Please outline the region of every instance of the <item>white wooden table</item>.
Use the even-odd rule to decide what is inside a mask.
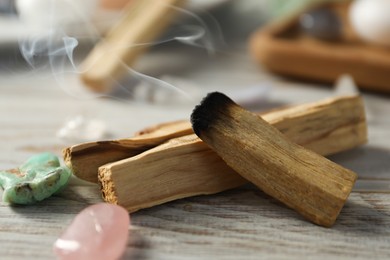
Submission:
[[[386,192],[360,192],[365,182],[359,181],[357,191],[353,191],[333,228],[323,228],[312,224],[252,186],[248,186],[214,195],[194,197],[180,200],[137,212],[131,215],[131,235],[125,258],[144,259],[216,259],[311,258],[390,259],[390,186]],[[30,156],[40,152],[50,151],[60,155],[61,149],[71,144],[56,137],[56,132],[64,123],[66,119],[80,115],[105,121],[112,136],[125,137],[146,126],[165,121],[188,118],[196,100],[183,104],[163,105],[116,101],[102,98],[88,100],[74,98],[63,92],[46,72],[28,76],[23,73],[10,74],[3,72],[0,78],[0,169],[8,169],[19,165]],[[258,69],[242,51],[208,58],[203,51],[176,47],[172,49],[164,48],[147,55],[138,66],[142,71],[196,86],[203,93],[213,90],[228,91],[239,88],[243,90],[254,84],[268,84],[272,87],[267,102],[260,104],[264,107],[314,101],[333,95],[331,89],[278,79]],[[101,201],[97,186],[71,183],[63,193],[35,205],[11,207],[4,203],[0,203],[0,259],[53,259],[52,244],[80,210],[93,203]],[[380,186],[390,182],[390,98],[365,93],[369,126],[369,145],[331,157],[331,159],[356,171],[361,179],[377,179]],[[69,79],[77,77],[70,75]]]

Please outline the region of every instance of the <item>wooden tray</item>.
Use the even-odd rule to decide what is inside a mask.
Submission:
[[[336,42],[327,42],[312,38],[301,31],[298,25],[299,14],[287,20],[271,24],[254,33],[250,40],[250,45],[251,51],[256,60],[271,71],[284,75],[323,82],[333,82],[342,74],[347,73],[351,75],[357,83],[360,88],[367,89],[384,93],[390,93],[390,49],[375,46],[364,43],[357,38],[349,24],[347,17],[348,3],[327,3],[324,7],[333,9],[336,13],[340,15],[343,25],[343,35],[341,40]]]

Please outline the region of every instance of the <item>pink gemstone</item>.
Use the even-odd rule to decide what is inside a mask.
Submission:
[[[129,233],[129,228],[130,220],[128,212],[123,208],[119,206],[105,203],[100,203],[87,207],[78,214],[70,225],[65,231],[60,238],[57,239],[54,245],[54,252],[59,259],[91,259],[98,260],[117,259],[121,257],[125,251]]]

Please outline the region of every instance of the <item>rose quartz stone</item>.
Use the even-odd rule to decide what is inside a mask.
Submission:
[[[130,219],[127,211],[123,208],[119,206],[105,203],[101,203],[87,207],[78,214],[70,225],[65,231],[60,238],[58,238],[54,244],[54,252],[59,259],[86,259],[101,260],[119,259],[124,253],[128,239]]]

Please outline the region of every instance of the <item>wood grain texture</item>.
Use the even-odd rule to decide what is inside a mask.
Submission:
[[[131,212],[161,204],[173,200],[197,195],[212,194],[240,186],[246,182],[222,161],[213,151],[194,134],[169,140],[168,142],[130,158],[104,165],[99,168],[99,181],[101,185],[103,197],[105,201],[123,206]]]
[[[329,230],[309,223],[292,210],[280,206],[278,202],[261,192],[255,187],[247,186],[209,196],[199,196],[178,200],[130,214],[132,221],[130,239],[124,259],[267,259],[390,259],[390,198],[389,187],[384,185],[390,181],[390,141],[389,137],[390,121],[390,103],[388,97],[364,93],[363,97],[367,111],[369,143],[362,147],[331,156],[331,160],[350,168],[358,173],[357,189],[352,192],[335,225]],[[55,133],[70,116],[82,114],[88,117],[98,117],[110,126],[110,132],[119,137],[127,136],[143,127],[184,118],[191,112],[193,106],[166,106],[116,102],[105,99],[82,100],[66,95],[47,74],[39,73],[30,78],[7,72],[0,77],[1,94],[0,99],[0,169],[8,169],[19,165],[27,158],[39,152],[50,151],[61,156],[61,149],[72,144],[56,138]],[[30,207],[12,207],[0,202],[0,258],[5,260],[34,259],[53,259],[52,244],[79,211],[93,203],[102,201],[98,185],[83,185],[74,183],[61,194]],[[203,51],[176,46],[164,49],[163,53],[158,50],[146,54],[146,66],[164,68],[167,61],[172,64],[184,64],[187,70],[176,70],[178,77],[190,78],[196,84],[204,82],[201,87],[207,93],[215,88],[215,82],[226,88],[238,78],[246,79],[254,76],[260,82],[266,76],[273,88],[268,98],[269,105],[308,103],[334,95],[331,90],[313,85],[282,81],[258,70],[245,55],[215,56],[212,63],[202,55]],[[382,184],[381,193],[371,186],[364,186],[368,180]],[[246,91],[246,86],[242,83],[239,91]],[[365,193],[358,192],[365,187]]]
[[[150,148],[154,147],[172,138],[192,133],[192,130],[188,121],[175,121],[173,122],[160,124],[152,128],[148,128],[138,133],[133,138],[102,141],[91,142],[74,145],[63,150],[63,155],[66,165],[71,168],[74,174],[81,179],[91,182],[97,183],[97,171],[100,166],[107,163],[119,160],[133,156],[145,151]]]
[[[254,184],[267,194],[275,198],[296,211],[313,223],[330,228],[336,220],[350,193],[357,178],[357,174],[329,160],[290,141],[274,127],[261,118],[239,106],[222,93],[215,92],[206,96],[202,102],[194,110],[191,116],[192,127],[197,135],[206,143],[233,169],[240,175]]]
[[[105,201],[123,206],[131,212],[181,198],[197,195],[212,194],[240,186],[247,181],[226,165],[223,160],[198,138],[194,135],[189,135],[172,139],[161,145],[129,158],[104,165],[99,168],[98,178],[102,188],[103,197]],[[365,142],[367,133],[366,129],[364,107],[359,96],[353,96],[326,100],[311,104],[288,108],[264,114],[264,117],[281,129],[287,138],[305,146],[309,144],[313,151],[326,155],[335,150],[339,151],[357,146]],[[339,139],[354,140],[348,145]],[[346,128],[351,129],[353,134],[341,130]],[[341,131],[342,136],[333,134]],[[241,152],[231,149],[235,154]]]
[[[347,96],[327,99],[320,101],[272,111],[268,113],[262,113],[264,119],[273,124],[292,141],[298,143],[323,155],[328,155],[347,150],[365,143],[367,139],[367,133],[364,106],[362,99],[357,96]],[[97,183],[97,173],[100,166],[139,154],[172,138],[187,135],[193,133],[189,121],[178,121],[156,125],[140,131],[132,138],[93,142],[75,145],[64,149],[64,161],[73,171],[76,176],[84,180]]]
[[[211,257],[221,259],[237,258],[256,259],[261,257],[297,259],[306,258],[331,258],[335,257],[350,259],[386,259],[390,257],[390,206],[388,194],[371,194],[352,193],[333,229],[325,229],[308,223],[293,211],[282,207],[275,201],[254,187],[248,186],[211,196],[201,196],[184,199],[131,214],[132,223],[127,252],[123,259],[207,259]],[[57,237],[79,211],[99,199],[94,189],[83,186],[75,186],[66,190],[58,197],[54,197],[34,207],[22,207],[12,208],[1,204],[0,227],[0,235],[2,259],[23,259],[27,258],[54,259],[50,248]]]

